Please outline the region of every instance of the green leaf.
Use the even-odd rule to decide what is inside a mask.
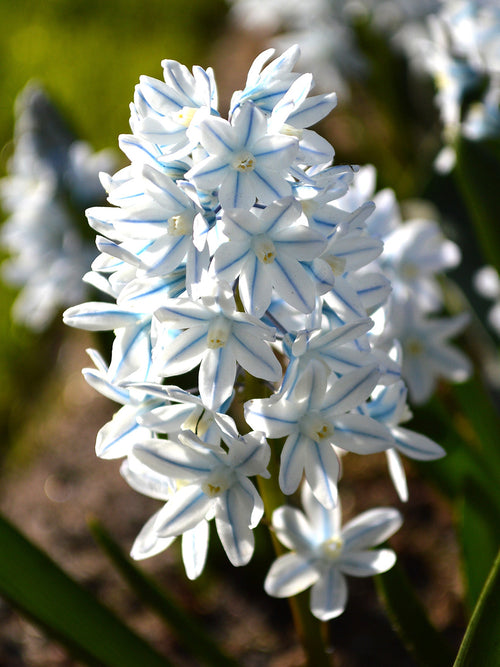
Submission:
[[[477,604],[461,645],[454,667],[471,667],[500,665],[500,549]]]
[[[495,559],[500,538],[500,518],[481,487],[473,480],[467,480],[462,500],[459,504],[459,536],[462,546],[463,567],[466,585],[466,598],[469,609],[473,610]]]
[[[70,653],[87,664],[109,667],[136,667],[141,664],[150,667],[168,667],[172,664],[137,635],[79,584],[68,576],[57,564],[19,532],[17,528],[0,515],[0,595],[64,645]]]
[[[378,591],[393,625],[408,650],[422,667],[446,667],[453,663],[453,653],[442,637],[431,623],[424,608],[415,593],[414,589],[400,565],[397,562],[391,570],[375,578]]]
[[[237,667],[237,662],[226,655],[194,619],[178,606],[177,602],[156,584],[153,579],[140,570],[122,550],[99,521],[92,519],[89,523],[90,530],[98,543],[128,583],[142,600],[158,613],[168,624],[186,648],[204,664],[216,667]]]
[[[498,444],[498,434],[500,430],[500,417],[496,407],[492,401],[491,395],[486,391],[484,383],[475,375],[465,383],[453,385],[452,390],[458,404],[458,414],[462,413],[468,420],[473,431],[474,438],[477,442],[477,452],[490,471],[496,471],[498,494],[500,499],[500,448]]]
[[[500,203],[498,185],[500,174],[500,141],[494,140],[472,141],[462,137],[457,142],[456,150],[457,154],[456,173],[459,185],[463,193],[471,218],[475,225],[477,234],[486,260],[500,272],[500,226],[498,222],[498,214]]]
[[[479,412],[472,423],[464,413],[465,407],[454,400],[454,396],[450,389],[450,394],[439,401],[435,397],[417,413],[420,418],[412,428],[426,434],[440,444],[446,450],[446,456],[439,460],[421,463],[414,462],[425,478],[433,481],[443,493],[453,500],[461,499],[466,486],[471,478],[481,487],[495,511],[500,523],[500,477],[498,463],[498,455],[492,452],[494,434],[489,434],[481,443],[474,429],[482,419],[484,428],[492,425],[491,414],[487,414],[485,406],[483,413],[479,403],[473,403]],[[467,393],[461,399],[462,404],[467,403]]]

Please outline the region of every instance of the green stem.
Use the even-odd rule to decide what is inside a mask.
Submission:
[[[331,656],[327,651],[324,639],[324,625],[311,614],[309,607],[309,593],[307,592],[288,598],[294,623],[298,636],[306,655],[306,667],[332,667]],[[271,474],[270,479],[258,478],[259,490],[264,502],[265,514],[270,526],[271,524],[272,514],[276,508],[286,503],[286,498],[279,488],[278,480],[279,476],[279,466],[275,447],[271,447],[271,459],[268,467]],[[281,555],[286,551],[276,537],[274,531],[270,529],[273,546],[277,556]]]
[[[326,624],[322,623],[311,614],[309,607],[309,591],[296,596],[288,598],[296,631],[305,653],[307,667],[332,667],[331,655],[327,650],[325,640],[327,633],[322,631],[326,629]],[[265,514],[268,524],[274,549],[278,557],[287,551],[280,543],[271,527],[272,523],[272,513],[280,506],[286,504],[287,499],[279,487],[279,454],[283,444],[283,440],[269,440],[271,451],[271,456],[268,468],[271,477],[267,479],[258,476],[257,481],[260,493],[264,503]],[[241,395],[239,403],[234,402],[231,408],[231,413],[241,433],[249,429],[244,419],[242,406],[245,401],[263,394],[262,382],[250,375],[246,374],[244,391]]]

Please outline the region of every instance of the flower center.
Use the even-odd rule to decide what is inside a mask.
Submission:
[[[407,262],[402,268],[402,277],[410,281],[415,280],[419,276],[420,272],[417,266],[412,262]]]
[[[173,236],[178,236],[191,235],[193,228],[193,220],[191,215],[185,212],[178,215],[171,216],[168,220],[168,233]]]
[[[201,437],[203,437],[214,420],[213,414],[200,406],[197,406],[187,418],[182,425],[182,429],[191,431]]]
[[[343,545],[343,539],[339,536],[333,536],[321,544],[321,549],[323,556],[329,560],[336,560],[340,555],[342,551]]]
[[[285,123],[281,128],[280,131],[281,134],[298,138],[299,140],[302,139],[303,135],[303,130],[299,128],[294,127],[291,125]]]
[[[235,170],[239,171],[244,173],[253,171],[255,167],[256,163],[255,157],[248,151],[241,151],[237,155],[233,161],[232,165]]]
[[[328,264],[332,270],[333,274],[336,276],[341,276],[345,272],[346,262],[345,258],[338,257],[334,255],[327,255],[322,257]]]
[[[184,126],[188,128],[194,116],[198,109],[197,108],[185,106],[181,110],[176,113],[174,117],[177,122]]]
[[[265,264],[269,264],[273,262],[276,256],[276,250],[274,244],[270,238],[264,235],[259,235],[254,238],[252,242],[252,246],[255,253],[260,262]]]
[[[220,495],[232,486],[234,474],[231,469],[220,469],[214,471],[202,485],[201,488],[204,494],[212,498]]]
[[[301,421],[301,430],[303,434],[309,437],[316,442],[320,443],[325,442],[330,442],[334,433],[334,425],[317,413],[312,412],[305,415]]]
[[[207,334],[207,347],[210,349],[217,349],[226,345],[231,333],[231,322],[226,318],[222,316],[214,318],[210,324]]]
[[[424,351],[424,347],[419,339],[415,338],[408,338],[404,343],[404,349],[406,353],[410,356],[418,356],[422,355]]]

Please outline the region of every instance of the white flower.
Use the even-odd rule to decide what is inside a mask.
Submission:
[[[247,564],[253,554],[254,540],[252,531],[259,523],[264,511],[262,500],[248,477],[257,475],[268,476],[267,469],[270,453],[269,447],[262,434],[250,433],[240,438],[234,438],[224,433],[223,438],[227,451],[217,446],[209,446],[191,432],[187,431],[179,436],[182,444],[167,440],[149,440],[135,446],[132,453],[141,463],[158,475],[182,482],[157,515],[151,528],[160,539],[182,534],[195,528],[205,519],[215,518],[216,528],[227,555],[233,565],[239,566]]]
[[[159,322],[168,324],[166,331],[167,339],[163,345],[163,329],[160,334],[154,353],[154,362],[158,373],[166,376],[181,374],[190,370],[200,363],[199,382],[200,395],[206,405],[213,409],[218,408],[232,393],[238,363],[252,375],[274,382],[281,378],[281,367],[269,344],[274,338],[274,331],[256,318],[237,311],[232,293],[228,286],[216,285],[217,293],[215,297],[210,293],[201,296],[196,300],[182,298],[166,300],[165,305],[154,313]],[[172,341],[169,331],[183,329]]]
[[[183,431],[190,430],[205,442],[218,443],[224,434],[237,438],[237,430],[233,419],[221,411],[212,410],[204,404],[201,398],[175,386],[150,383],[134,383],[130,388],[144,391],[149,396],[153,396],[163,401],[138,417],[139,423],[156,433],[168,434],[170,440]],[[227,403],[231,400],[231,396]]]
[[[384,253],[379,263],[390,280],[397,298],[414,298],[423,310],[428,311],[440,310],[443,303],[442,290],[436,276],[449,268],[453,268],[460,262],[461,256],[460,250],[455,243],[445,238],[435,221],[422,219],[407,220],[384,239]]]
[[[252,428],[264,431],[269,438],[286,438],[281,455],[279,482],[282,492],[289,495],[297,489],[304,474],[316,497],[324,506],[331,509],[337,502],[337,480],[339,472],[339,463],[333,445],[349,451],[364,454],[382,451],[392,446],[391,436],[383,425],[367,417],[350,413],[367,398],[379,380],[380,372],[376,366],[369,366],[355,370],[339,378],[329,374],[322,363],[313,359],[303,372],[292,393],[286,397],[250,400],[245,403],[245,418]]]
[[[402,347],[402,375],[408,386],[411,400],[418,404],[427,401],[433,393],[438,380],[442,378],[455,382],[464,382],[471,374],[471,363],[464,353],[450,345],[447,339],[463,330],[468,321],[468,313],[463,313],[451,318],[427,317],[421,313],[413,301],[399,302],[393,299],[386,323],[386,328],[380,340],[399,340]]]
[[[272,522],[277,538],[292,552],[281,556],[273,563],[264,584],[267,594],[277,597],[289,597],[297,594],[312,586],[310,604],[312,613],[323,622],[336,617],[344,611],[348,596],[347,585],[344,575],[366,577],[384,572],[392,567],[396,559],[394,552],[388,549],[371,549],[395,533],[401,525],[402,519],[398,511],[390,508],[377,508],[365,512],[341,527],[341,516],[340,505],[328,510],[316,500],[308,485],[304,483],[302,497],[305,514],[292,506],[282,506],[273,513]]]
[[[260,215],[240,209],[227,210],[222,218],[222,230],[229,240],[219,246],[214,255],[213,270],[218,278],[232,283],[239,276],[238,289],[245,311],[261,318],[270,305],[273,290],[290,305],[302,312],[311,312],[315,305],[315,283],[300,261],[312,260],[319,255],[326,242],[322,235],[297,223],[301,210],[300,205],[291,198],[277,201],[264,209]],[[328,290],[328,284],[324,284],[322,290]]]
[[[175,481],[158,473],[145,465],[131,452],[129,456],[122,464],[120,472],[129,485],[138,492],[158,500],[167,501],[173,496],[177,487]],[[209,525],[207,520],[203,519],[196,525],[182,534],[182,556],[186,572],[189,579],[195,579],[202,573],[205,563],[208,550],[209,536]],[[169,547],[175,540],[177,536],[160,537],[155,529],[158,512],[156,512],[144,525],[134,541],[130,554],[133,559],[140,560],[159,554]]]
[[[294,388],[298,379],[313,359],[324,364],[338,375],[342,375],[354,369],[374,363],[374,359],[369,347],[363,348],[356,340],[368,331],[374,323],[368,317],[338,326],[332,326],[329,322],[327,328],[301,332],[293,339],[288,333],[283,342],[285,351],[289,357],[289,361],[286,372],[280,391],[284,395],[288,395]]]
[[[97,368],[83,368],[82,372],[86,381],[95,389],[112,400],[123,405],[115,414],[111,421],[107,422],[99,431],[96,440],[96,453],[100,458],[107,459],[119,458],[128,455],[133,445],[143,438],[151,437],[151,431],[141,424],[141,415],[148,412],[152,409],[164,404],[165,398],[156,396],[152,393],[129,386],[123,386],[116,379],[113,368],[108,366],[96,350],[88,349],[88,353]],[[151,371],[151,365],[141,365],[146,371],[145,380],[154,380],[147,373]]]
[[[201,145],[210,155],[194,165],[186,174],[186,178],[192,180],[199,189],[209,191],[218,188],[218,197],[222,208],[250,208],[257,199],[266,205],[277,199],[291,195],[292,191],[290,182],[286,180],[285,176],[296,155],[298,148],[297,138],[278,134],[267,134],[267,116],[251,102],[246,102],[234,113],[231,123],[221,118],[209,117],[199,123]]]
[[[217,110],[217,92],[212,68],[205,70],[195,65],[191,74],[185,66],[173,60],[164,60],[162,63],[165,82],[146,76],[140,76],[140,83],[136,86],[133,105],[131,105],[131,127],[135,136],[153,146],[157,147],[159,159],[165,152],[171,156],[182,157],[189,154],[197,144],[197,140],[190,136],[189,129],[192,123],[198,119]],[[126,141],[130,141],[132,137],[122,137]]]
[[[412,430],[400,426],[401,423],[411,419],[412,415],[406,403],[407,388],[401,380],[389,386],[376,388],[372,394],[369,401],[360,407],[360,412],[369,416],[387,425],[395,443],[395,447],[387,450],[386,454],[390,475],[401,501],[408,501],[408,491],[405,473],[400,454],[416,460],[426,461],[440,458],[445,455],[444,449],[439,445],[429,438]]]
[[[3,209],[10,215],[0,230],[2,245],[10,256],[2,265],[2,274],[5,281],[21,289],[12,310],[13,318],[36,331],[45,330],[60,309],[84,298],[86,292],[82,277],[95,254],[95,249],[86,238],[84,216],[85,207],[105,199],[98,177],[98,171],[112,167],[114,159],[109,151],[94,153],[87,144],[76,139],[56,108],[41,87],[31,82],[20,94],[16,102],[15,150],[8,164],[8,175],[0,181],[0,191]]]

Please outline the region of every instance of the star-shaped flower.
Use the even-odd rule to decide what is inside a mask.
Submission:
[[[271,567],[264,584],[267,594],[277,597],[289,597],[297,594],[312,586],[310,602],[311,611],[319,619],[325,621],[339,616],[345,609],[348,593],[345,575],[365,577],[385,572],[395,564],[396,556],[392,550],[371,548],[386,540],[400,528],[402,519],[398,511],[391,508],[376,508],[363,513],[350,521],[341,528],[341,512],[339,503],[334,509],[329,510],[316,500],[309,486],[304,482],[301,499],[306,513],[290,506],[281,506],[273,513],[272,522],[277,538],[292,552],[278,557]]]
[[[250,433],[242,437],[232,437],[224,432],[223,439],[227,450],[204,443],[192,432],[188,431],[179,436],[182,444],[167,440],[149,440],[134,447],[133,454],[141,463],[155,473],[168,479],[183,481],[157,515],[152,529],[161,539],[182,534],[197,527],[204,519],[209,520],[215,517],[216,528],[227,555],[233,565],[238,566],[245,565],[253,555],[254,541],[252,529],[256,527],[263,515],[263,502],[249,477],[257,475],[268,477],[267,466],[271,450],[262,434]]]
[[[239,276],[238,290],[245,310],[255,316],[262,317],[270,304],[273,290],[289,304],[301,312],[308,313],[314,308],[316,293],[314,281],[300,262],[312,260],[321,253],[326,243],[322,235],[297,222],[301,212],[300,206],[292,197],[280,200],[265,208],[260,215],[239,209],[226,211],[222,219],[222,230],[229,240],[216,250],[212,266],[217,277],[231,283]]]
[[[277,134],[268,134],[266,116],[259,108],[249,101],[241,106],[232,118],[231,123],[219,117],[207,117],[199,123],[200,144],[208,152],[208,157],[195,164],[186,174],[186,178],[192,181],[200,190],[211,191],[218,188],[218,195],[221,206],[225,209],[232,208],[250,208],[255,202],[256,198],[264,204],[271,204],[274,200],[292,195],[292,184],[286,179],[287,171],[295,158],[298,148],[298,138]]]
[[[199,377],[199,389],[202,400],[210,409],[217,409],[232,393],[238,363],[252,375],[274,382],[280,380],[282,373],[281,366],[269,344],[275,337],[274,331],[255,317],[237,311],[232,292],[228,285],[207,280],[198,299],[179,298],[166,300],[165,305],[155,312],[155,317],[167,327],[160,331],[154,354],[154,361],[159,373],[166,376],[186,373],[201,362]],[[172,342],[172,331],[184,329]],[[215,290],[215,295],[211,292],[212,286]]]
[[[297,489],[304,474],[318,501],[328,508],[333,508],[337,501],[337,482],[339,471],[339,462],[333,444],[345,450],[364,454],[382,451],[392,446],[392,439],[386,427],[372,419],[351,412],[367,398],[379,380],[380,372],[376,366],[368,366],[351,372],[340,378],[329,374],[324,364],[313,359],[297,382],[293,392],[288,397],[249,400],[245,405],[245,418],[252,428],[264,431],[269,438],[287,437],[282,451],[279,479],[280,489],[286,494],[291,494]]]

